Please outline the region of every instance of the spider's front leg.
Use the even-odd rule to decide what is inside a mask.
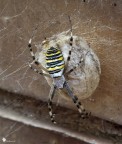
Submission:
[[[73,38],[72,29],[72,25],[71,21],[70,16],[68,16],[70,24],[71,30],[70,28],[71,34],[70,33],[71,36],[69,42],[70,48],[67,59],[66,63],[66,67],[67,67],[71,58],[71,56],[73,45]]]
[[[41,68],[42,69],[46,72],[47,72],[47,70],[43,68],[38,61],[37,59],[36,61],[36,58],[32,48],[32,39],[34,34],[33,33],[32,38],[30,38],[28,45],[28,47],[30,51],[30,53],[33,59],[33,62],[29,64],[29,66],[32,70],[41,75],[45,76],[50,77],[50,75],[42,72],[43,71],[40,71],[32,66],[32,64],[34,64],[38,67],[42,67]],[[36,29],[35,28],[35,30],[36,30]]]
[[[49,95],[48,106],[49,111],[49,115],[51,119],[52,123],[56,124],[56,121],[54,119],[54,115],[52,111],[52,100],[54,96],[56,88],[58,88],[54,85],[52,85]]]
[[[69,45],[70,43],[70,48],[67,59],[66,67],[67,67],[71,58],[72,48],[73,42],[73,38],[72,33],[70,39]]]
[[[31,55],[33,59],[33,62],[31,63],[35,63],[38,67],[40,65],[38,61],[37,61],[34,53],[32,47],[32,38],[30,38],[28,45],[29,50]]]
[[[44,73],[41,71],[40,71],[32,66],[32,64],[36,61],[31,62],[33,63],[29,63],[29,67],[35,72],[41,75],[51,78],[49,74]]]
[[[79,112],[81,115],[81,116],[83,119],[89,117],[89,116],[91,113],[86,112],[86,111],[82,105],[81,106],[81,102],[79,102],[78,98],[74,95],[72,91],[67,82],[64,83],[64,89],[65,87],[67,91],[69,96],[71,97],[74,103],[77,107]]]

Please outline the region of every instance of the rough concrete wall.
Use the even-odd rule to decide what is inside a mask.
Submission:
[[[0,3],[0,88],[18,94],[27,95],[42,100],[46,102],[50,87],[47,84],[46,80],[42,77],[30,70],[27,63],[32,61],[30,54],[27,47],[29,39],[35,26],[39,24],[38,30],[35,36],[34,43],[36,44],[43,40],[45,37],[49,37],[56,34],[69,30],[69,23],[67,18],[67,14],[71,16],[73,27],[73,34],[83,37],[87,41],[98,56],[100,60],[102,72],[99,86],[95,92],[91,97],[87,99],[82,101],[86,108],[94,115],[110,121],[113,121],[119,124],[122,124],[122,104],[121,106],[122,99],[121,95],[122,83],[122,65],[121,67],[122,57],[121,55],[122,51],[122,45],[121,41],[122,37],[122,0],[108,0],[104,1],[100,0],[86,0],[82,1],[78,0],[66,0],[62,1],[54,0],[41,0],[27,1],[23,0],[13,1],[1,0]],[[75,109],[74,104],[69,101],[65,101],[62,97],[58,97],[53,101],[57,104],[74,109]]]

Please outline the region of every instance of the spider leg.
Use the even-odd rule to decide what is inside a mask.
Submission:
[[[69,44],[70,46],[70,48],[67,59],[67,64],[66,65],[68,66],[71,56],[72,51],[73,39],[72,29],[72,25],[71,21],[70,16],[68,16],[70,24],[71,30],[70,28],[71,32],[71,35]]]
[[[35,56],[35,55],[32,49],[32,43],[31,45],[32,41],[32,40],[36,32],[39,25],[37,25],[37,26],[34,30],[30,39],[28,43],[28,47],[30,51],[31,55],[34,61],[36,59]]]
[[[72,50],[73,38],[71,35],[70,41],[69,45],[70,43],[70,48],[67,59],[67,66],[69,62],[71,57]]]
[[[36,58],[32,48],[32,40],[37,30],[38,26],[37,24],[37,26],[34,30],[30,39],[29,38],[28,46],[30,53],[33,59],[33,60],[38,67],[39,63]],[[45,39],[46,41],[46,36]]]
[[[28,47],[30,51],[30,53],[33,59],[33,61],[38,67],[39,63],[36,59],[35,55],[32,49],[32,43],[31,45],[32,39],[31,37],[28,44]]]
[[[54,119],[54,115],[52,111],[52,100],[54,96],[56,88],[56,86],[54,85],[52,85],[49,95],[48,106],[49,111],[49,115],[51,119],[52,123],[56,124],[56,121]]]
[[[81,56],[80,60],[77,65],[70,69],[71,70],[65,71],[65,75],[67,76],[76,69],[77,69],[80,65],[82,70],[82,66],[86,64],[85,63],[84,57]],[[85,54],[86,56],[89,51]]]
[[[69,95],[72,99],[74,103],[77,107],[80,114],[83,119],[87,118],[90,114],[91,113],[86,112],[86,111],[82,105],[81,106],[81,102],[79,102],[78,98],[74,95],[72,91],[67,82],[64,83],[64,89],[65,87]]]
[[[36,61],[31,62],[33,63],[29,63],[29,66],[32,70],[41,75],[46,76],[51,78],[49,74],[44,73],[41,71],[40,71],[32,66],[32,64]]]
[[[65,75],[68,75],[72,72],[79,67],[82,62],[82,60],[80,60],[78,64],[66,72],[65,71]]]
[[[49,75],[40,71],[35,68],[32,67],[32,65],[33,63],[39,67],[41,67],[41,70],[42,68],[45,72],[49,72],[44,68],[42,67],[35,56],[35,55],[32,48],[32,40],[35,34],[38,27],[38,25],[33,32],[31,37],[28,43],[28,47],[30,51],[30,53],[33,59],[33,61],[30,65],[29,63],[29,67],[37,73],[42,75],[50,77]],[[46,39],[46,38],[45,37],[45,39]]]

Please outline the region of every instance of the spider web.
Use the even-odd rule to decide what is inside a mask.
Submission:
[[[41,42],[46,37],[51,37],[52,35],[56,35],[62,32],[70,30],[70,23],[69,25],[68,15],[71,17],[73,29],[73,35],[77,35],[82,37],[89,43],[100,59],[102,71],[101,80],[98,88],[91,98],[83,101],[84,105],[97,116],[104,118],[108,120],[112,120],[122,125],[122,119],[121,115],[122,111],[121,101],[122,85],[121,86],[122,78],[122,69],[121,64],[122,58],[121,53],[122,41],[121,43],[122,35],[122,31],[121,27],[122,23],[121,16],[122,18],[122,4],[121,0],[97,0],[66,0],[62,1],[56,0],[30,0],[8,0],[1,0],[0,3],[0,89],[3,90],[18,94],[27,95],[42,100],[46,102],[49,91],[49,87],[45,79],[32,71],[28,68],[28,63],[32,61],[27,45],[28,45],[28,41],[31,36],[34,29],[38,26],[37,32],[34,37],[33,44],[37,44]],[[64,102],[59,97],[54,101],[58,104]],[[11,105],[7,104],[5,105],[4,110],[14,105],[14,100]],[[67,102],[63,104],[73,107]],[[36,47],[34,47],[34,51],[36,51]],[[8,140],[8,144],[12,140]],[[1,102],[6,102],[6,98],[5,100]]]

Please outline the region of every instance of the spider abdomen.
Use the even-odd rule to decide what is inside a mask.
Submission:
[[[54,78],[54,77],[58,77],[62,76],[64,69],[65,63],[64,62],[64,58],[62,53],[60,49],[52,47],[51,47],[47,50],[46,55],[46,67],[50,75]]]

